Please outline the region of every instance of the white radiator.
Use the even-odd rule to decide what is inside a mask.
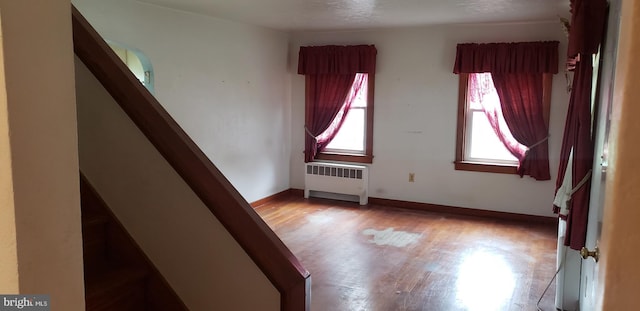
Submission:
[[[368,167],[363,165],[350,165],[331,163],[314,162],[305,164],[305,182],[304,197],[308,198],[311,191],[318,191],[359,196],[359,205],[366,205],[368,202]]]

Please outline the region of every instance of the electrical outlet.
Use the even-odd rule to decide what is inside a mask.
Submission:
[[[415,180],[415,173],[409,173],[409,182],[414,182]]]

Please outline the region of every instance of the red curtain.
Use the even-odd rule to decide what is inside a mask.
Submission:
[[[578,54],[587,55],[596,53],[603,37],[608,4],[606,0],[570,0],[571,22],[571,26],[569,32],[569,38],[567,54],[569,59],[574,59]]]
[[[495,89],[492,77],[490,73],[478,73],[469,75],[468,85],[469,83],[468,94],[469,105],[480,105],[482,108],[492,128],[499,139],[511,154],[519,160],[524,157],[527,148],[515,139],[509,129],[504,118],[498,94]]]
[[[571,152],[573,149],[572,174],[572,186],[575,191],[568,202],[567,231],[564,244],[575,250],[579,250],[585,245],[590,199],[590,184],[588,180],[593,164],[594,149],[592,135],[593,130],[591,110],[591,101],[593,70],[592,55],[596,53],[603,39],[607,10],[607,0],[571,0],[570,4],[572,16],[569,34],[567,67],[574,71],[573,83],[566,120],[560,158],[556,189],[556,193],[562,184]],[[554,205],[554,212],[559,213],[559,208]],[[582,181],[587,178],[587,182]]]
[[[346,119],[348,112],[362,87],[367,81],[367,74],[356,74],[354,81],[344,102],[338,113],[328,127],[318,136],[316,136],[317,146],[317,152],[323,152],[327,146],[335,137],[338,133]]]
[[[354,81],[356,74],[316,74],[307,76],[306,94],[307,93],[305,120],[306,127],[305,144],[305,162],[311,162],[315,157],[319,149],[320,141],[316,138],[325,131],[336,117],[344,105],[348,94]],[[327,137],[324,142],[330,141],[333,137]],[[345,107],[347,112],[349,107]]]
[[[506,123],[515,139],[523,145],[528,146],[528,150],[519,158],[519,165],[517,171],[520,176],[528,175],[538,180],[550,180],[550,176],[548,156],[548,145],[547,141],[549,130],[544,118],[543,99],[543,79],[541,73],[498,73],[492,73],[494,84],[500,98],[501,106]]]
[[[348,99],[349,93],[354,83],[357,89],[361,86],[363,79],[355,80],[357,73],[375,74],[376,47],[372,45],[342,46],[331,45],[329,46],[318,46],[300,47],[298,66],[298,73],[306,75],[305,141],[305,162],[313,161],[318,152],[324,148],[335,136],[341,125],[342,121],[338,122],[337,126],[332,133],[326,133],[320,137],[332,124],[339,114],[344,121],[354,98]]]
[[[564,244],[578,251],[585,245],[588,217],[591,182],[587,182],[578,188],[578,184],[585,178],[589,178],[593,163],[594,146],[592,138],[592,130],[591,99],[593,67],[591,57],[579,61],[575,69],[573,86],[568,109],[567,118],[561,151],[561,163],[558,177],[562,182],[571,150],[573,149],[572,186],[577,189],[572,195],[568,203],[569,213],[566,218],[567,224],[567,231]]]
[[[550,180],[548,153],[548,127],[543,116],[543,73],[558,73],[558,41],[540,42],[496,43],[480,44],[470,43],[457,45],[457,53],[453,73],[475,73],[490,72],[500,99],[503,114],[509,129],[517,141],[530,149],[519,158],[518,175],[528,175],[538,180]]]

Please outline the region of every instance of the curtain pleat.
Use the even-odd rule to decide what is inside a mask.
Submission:
[[[589,174],[593,164],[594,146],[592,139],[591,98],[593,69],[591,57],[580,61],[577,65],[574,76],[574,84],[570,100],[568,115],[573,116],[566,121],[570,126],[565,128],[562,150],[561,161],[568,160],[567,148],[570,153],[573,148],[572,175],[572,184],[574,188]],[[585,245],[590,196],[590,182],[586,182],[573,193],[568,204],[569,212],[567,216],[567,231],[564,244],[578,251]]]
[[[549,131],[544,119],[543,96],[543,79],[541,73],[492,73],[494,84],[500,98],[502,111],[508,127],[516,140],[529,148],[519,159],[519,165],[517,171],[520,176],[528,175],[538,180],[549,180],[550,176],[548,156],[548,144],[546,140]]]
[[[307,92],[305,150],[305,162],[311,162],[315,157],[319,149],[319,143],[317,137],[327,129],[338,114],[343,106],[352,86],[356,74],[318,74],[316,75],[307,75]]]

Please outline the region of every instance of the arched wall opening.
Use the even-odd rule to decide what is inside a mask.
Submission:
[[[154,89],[153,68],[149,60],[144,53],[139,50],[111,41],[106,41],[109,45],[119,57],[127,66],[141,83],[152,93],[154,93]]]

